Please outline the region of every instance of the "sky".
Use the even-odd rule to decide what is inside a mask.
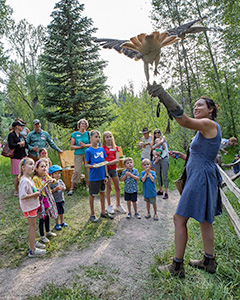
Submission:
[[[98,28],[95,36],[99,38],[105,38],[128,39],[141,33],[151,33],[153,30],[150,17],[151,5],[151,0],[123,0],[119,1],[113,0],[79,0],[80,4],[84,4],[85,8],[83,15],[93,20],[93,27]],[[122,54],[117,53],[115,50],[104,49],[100,51],[101,59],[108,61],[108,66],[103,70],[107,78],[107,83],[112,93],[117,94],[121,87],[132,82],[136,93],[140,91],[142,87],[146,85],[146,81],[143,69],[143,62],[132,60]],[[50,23],[52,19],[50,15],[57,0],[8,0],[5,2],[13,8],[13,17],[17,22],[25,18],[31,24],[35,26],[41,25],[46,26]]]

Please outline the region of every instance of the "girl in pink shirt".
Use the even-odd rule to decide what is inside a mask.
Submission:
[[[39,201],[40,192],[36,188],[34,184],[30,175],[34,172],[34,161],[30,158],[25,158],[20,161],[19,165],[21,174],[19,186],[19,198],[20,206],[23,212],[23,215],[27,218],[29,226],[29,240],[30,248],[28,256],[31,257],[36,257],[44,255],[46,252],[46,250],[40,249],[46,247],[40,243],[35,241],[36,222],[37,210],[40,204]]]

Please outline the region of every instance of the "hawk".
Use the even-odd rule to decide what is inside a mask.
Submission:
[[[158,73],[157,69],[160,59],[161,48],[168,46],[175,43],[181,39],[185,38],[186,34],[204,32],[210,29],[203,26],[192,26],[196,23],[200,21],[206,17],[203,17],[174,28],[162,33],[155,31],[148,35],[145,33],[140,34],[134,37],[129,40],[105,39],[103,38],[94,40],[98,43],[105,49],[113,49],[137,61],[138,60],[142,59],[144,63],[144,70],[147,81],[149,84],[149,65],[155,65],[154,72],[155,77]]]

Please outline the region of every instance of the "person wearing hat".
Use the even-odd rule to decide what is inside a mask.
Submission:
[[[142,131],[140,131],[141,135],[142,133],[143,135],[140,140],[138,144],[138,146],[141,151],[141,161],[146,158],[150,160],[151,148],[151,144],[152,138],[150,134],[150,129],[149,131],[148,127],[143,127]]]
[[[24,137],[21,133],[25,125],[25,124],[18,120],[12,123],[12,131],[9,133],[8,138],[8,142],[10,149],[15,149],[13,158],[11,158],[11,175],[15,175],[14,184],[14,196],[18,196],[18,184],[19,184],[18,180],[18,176],[20,173],[19,164],[22,158],[26,157],[26,152],[27,144]]]
[[[32,158],[34,161],[38,161],[38,157],[39,149],[46,148],[47,148],[47,142],[50,146],[50,147],[59,152],[64,152],[59,148],[58,148],[51,138],[51,137],[48,132],[42,130],[41,127],[41,123],[38,119],[34,119],[33,124],[34,130],[29,133],[26,140],[27,144],[28,144],[29,154],[28,156]]]
[[[56,179],[56,183],[51,183],[49,186],[52,192],[57,207],[58,213],[60,220],[60,225],[57,217],[55,220],[56,223],[55,228],[56,230],[60,230],[64,227],[69,227],[67,226],[69,225],[64,222],[64,202],[65,204],[64,192],[66,189],[64,182],[60,179],[61,175],[62,168],[58,165],[52,165],[49,169],[49,174],[52,178]]]

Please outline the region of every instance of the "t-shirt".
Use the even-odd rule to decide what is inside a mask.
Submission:
[[[101,147],[100,147],[96,149],[92,147],[90,147],[86,150],[85,155],[85,161],[89,163],[91,165],[99,163],[104,162],[105,159],[107,155],[106,154],[105,150]],[[89,168],[89,181],[95,181],[104,180],[105,178],[105,166],[100,166],[102,167],[94,168]]]
[[[28,178],[24,176],[21,176],[19,184],[19,198],[20,206],[23,212],[27,212],[38,208],[40,204],[39,199],[39,197],[35,197],[29,198],[26,200],[23,199],[24,197],[37,191],[33,181],[31,178]]]
[[[134,193],[138,191],[138,187],[137,180],[136,180],[129,176],[130,177],[126,177],[124,181],[124,191],[128,193]],[[127,171],[131,172],[133,175],[138,176],[139,176],[138,170],[134,168],[131,171],[127,169],[124,169],[122,173],[121,178],[124,176]]]
[[[229,146],[228,145],[229,140],[228,139],[222,138],[221,141],[220,149],[224,149]]]
[[[53,191],[53,196],[55,201],[58,203],[63,202],[65,201],[64,196],[64,191],[62,190],[58,190],[54,192]],[[50,189],[52,190],[58,186],[62,186],[66,187],[65,186],[64,182],[60,179],[55,183],[53,183],[49,184]]]
[[[103,147],[105,151],[107,156],[105,160],[109,162],[110,162],[116,159],[116,152],[120,152],[119,151],[119,149],[116,145],[116,151],[113,148],[113,147],[110,148],[104,145],[101,147]],[[113,164],[115,165],[109,165],[106,167],[110,170],[115,170],[117,168],[117,164]]]
[[[80,131],[76,131],[71,134],[71,137],[75,139],[75,146],[80,146],[79,143],[80,142],[84,142],[82,143],[88,144],[90,143],[89,138],[90,134],[86,131],[84,133],[78,132]],[[85,153],[87,149],[87,147],[86,147],[79,149],[75,149],[74,151],[74,155],[81,155],[85,154]]]
[[[151,180],[148,175],[146,179],[143,183],[143,194],[145,198],[152,198],[157,196],[156,187],[155,181],[153,182]],[[150,170],[150,172],[154,179],[155,180],[156,180],[156,175],[154,171]],[[141,182],[144,175],[145,175],[145,171],[142,171],[141,174]]]
[[[142,148],[141,157],[143,159],[145,158],[150,159],[151,150],[151,146],[150,145],[146,145],[146,146]],[[151,143],[152,139],[152,138],[150,135],[148,139],[145,139],[144,135],[141,139],[141,141],[145,142],[146,143]]]

